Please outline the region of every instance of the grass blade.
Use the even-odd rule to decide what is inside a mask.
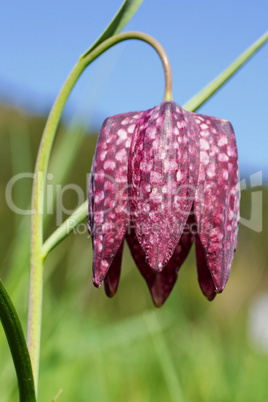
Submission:
[[[173,363],[171,355],[163,335],[162,328],[157,318],[156,314],[152,314],[149,316],[144,316],[149,332],[152,336],[152,341],[160,363],[166,382],[168,388],[170,392],[170,396],[172,401],[177,402],[183,402],[184,400],[182,390],[175,367]]]
[[[196,95],[187,102],[183,107],[187,110],[193,112],[197,110],[201,106],[217,91],[246,63],[254,54],[258,50],[267,42],[268,38],[268,32],[263,35],[240,56],[226,69],[210,83],[202,90]]]
[[[32,402],[36,401],[35,394],[33,377],[30,359],[21,324],[13,304],[1,280],[0,281],[0,317],[7,338],[17,374],[21,402]]]
[[[101,43],[113,35],[120,32],[134,15],[144,0],[125,0],[121,6],[117,13],[111,22],[105,30],[92,46],[84,53],[82,57],[83,57],[89,53],[94,49]]]

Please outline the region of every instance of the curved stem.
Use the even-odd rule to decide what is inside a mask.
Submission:
[[[43,213],[46,176],[49,158],[56,131],[63,109],[70,94],[75,84],[87,66],[103,53],[111,47],[120,42],[131,39],[137,39],[148,43],[156,50],[160,57],[163,65],[165,76],[165,89],[164,100],[172,100],[172,77],[170,64],[166,53],[161,45],[153,38],[146,34],[138,32],[128,32],[115,35],[103,42],[91,51],[88,51],[82,55],[65,82],[53,106],[47,121],[42,138],[36,162],[32,196],[31,246],[31,266],[30,279],[29,302],[28,329],[28,346],[30,354],[37,393],[40,348],[42,305],[43,279],[43,266],[44,260],[42,251],[43,241]]]
[[[7,338],[14,363],[18,380],[20,399],[21,402],[35,402],[36,400],[35,396],[34,383],[30,359],[21,324],[14,306],[1,280],[0,281],[0,318]]]
[[[154,38],[147,34],[140,32],[132,31],[134,32],[128,32],[115,35],[107,40],[101,43],[96,49],[100,55],[101,54],[116,44],[126,40],[137,39],[146,42],[154,48],[158,54],[161,60],[164,71],[165,81],[164,100],[169,101],[173,100],[172,93],[172,74],[170,62],[166,52],[162,45]],[[91,55],[95,52],[88,51],[82,55],[82,58],[86,58],[90,53]]]

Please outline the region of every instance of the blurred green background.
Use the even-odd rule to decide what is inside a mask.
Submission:
[[[258,302],[259,298],[268,293],[267,256],[267,227],[268,189],[259,187],[251,191],[263,191],[262,232],[258,233],[241,224],[238,248],[236,253],[231,276],[225,291],[212,302],[206,300],[199,289],[196,276],[195,259],[192,251],[180,272],[178,281],[165,305],[160,310],[154,307],[145,283],[125,246],[122,277],[117,295],[112,299],[106,298],[103,291],[94,288],[91,282],[91,242],[83,226],[52,251],[45,264],[45,282],[39,401],[51,401],[62,388],[58,401],[126,401],[130,402],[169,401],[206,402],[229,401],[236,402],[268,401],[267,377],[268,357],[267,301],[264,297]],[[46,117],[27,114],[21,110],[2,104],[0,108],[0,162],[1,166],[0,233],[1,260],[0,275],[13,300],[26,331],[29,272],[29,217],[16,214],[8,207],[5,196],[6,185],[13,176],[22,172],[33,172],[38,146]],[[53,174],[53,179],[49,180],[50,189],[56,194],[53,213],[46,216],[46,237],[56,228],[56,206],[62,196],[66,210],[77,207],[77,197],[73,191],[57,192],[57,186],[74,182],[82,188],[85,196],[87,191],[86,176],[89,173],[96,140],[96,133],[88,133],[84,127],[73,123],[65,127],[62,123],[53,151],[49,172]],[[3,330],[0,327],[0,402],[14,401],[18,400],[15,372]],[[32,179],[21,179],[14,185],[12,193],[13,202],[20,208],[29,208]],[[241,216],[250,219],[252,194],[249,189],[242,191]]]

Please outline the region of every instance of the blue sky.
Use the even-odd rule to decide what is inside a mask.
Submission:
[[[0,97],[38,112],[48,111],[61,86],[77,59],[96,39],[121,5],[121,0],[81,1],[26,1],[11,0],[0,5]],[[181,106],[223,70],[240,54],[267,30],[268,2],[264,0],[227,0],[223,2],[208,0],[144,0],[143,4],[125,30],[136,30],[143,31],[157,38],[165,48],[172,63],[174,83],[174,99]],[[94,127],[99,127],[105,117],[122,112],[147,109],[161,102],[163,90],[163,74],[160,62],[154,51],[147,45],[134,40],[117,45],[93,63],[83,75],[72,95],[66,109],[68,116],[83,116],[89,119]],[[262,168],[268,179],[268,131],[267,127],[268,111],[268,46],[266,45],[253,57],[233,79],[198,111],[202,113],[217,116],[231,121],[236,132],[242,172],[253,173]]]

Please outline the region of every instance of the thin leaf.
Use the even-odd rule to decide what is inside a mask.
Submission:
[[[2,323],[9,345],[17,375],[21,402],[32,402],[36,401],[35,394],[33,377],[30,359],[22,328],[21,324],[14,306],[1,280],[0,281],[0,319]]]
[[[258,50],[268,41],[268,32],[267,32],[262,36],[240,56],[226,69],[210,83],[202,90],[196,95],[187,102],[183,107],[187,110],[193,112],[197,110],[201,106],[217,91],[246,63],[254,54]]]
[[[177,371],[172,358],[171,353],[166,342],[163,332],[162,326],[157,318],[157,314],[152,314],[149,316],[143,316],[148,328],[148,331],[151,335],[153,346],[154,344],[155,351],[158,357],[166,383],[168,389],[170,394],[171,400],[175,402],[182,402],[185,400],[183,395],[182,388],[180,384]]]
[[[46,258],[46,257],[51,250],[72,232],[74,228],[86,218],[88,210],[87,201],[85,201],[81,206],[77,208],[73,214],[66,220],[65,220],[61,226],[59,226],[45,242],[43,245],[42,250],[43,257]]]
[[[111,22],[105,30],[92,46],[84,53],[82,57],[84,57],[94,49],[105,40],[117,33],[119,33],[125,26],[133,16],[136,12],[144,0],[125,0]]]

